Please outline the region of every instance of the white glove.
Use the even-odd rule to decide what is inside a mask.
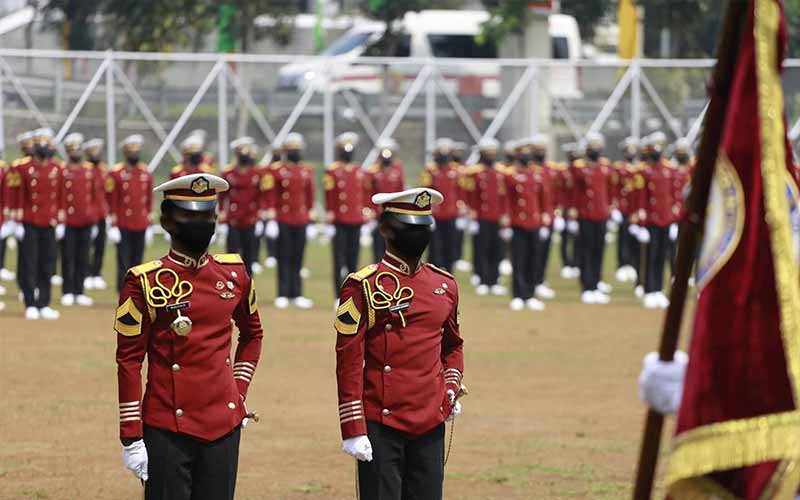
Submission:
[[[91,229],[90,238],[91,240],[95,240],[98,237],[99,233],[99,229],[97,225],[98,224],[94,224]]]
[[[148,246],[152,243],[153,239],[153,235],[154,233],[152,225],[150,227],[149,225],[145,231],[144,239],[145,237],[145,244]]]
[[[372,223],[373,222],[367,222],[360,227],[360,237],[364,237],[367,236],[371,237],[373,228]]]
[[[577,221],[575,220],[569,220],[566,224],[567,231],[571,234],[575,235],[579,233],[579,225]]]
[[[15,224],[14,238],[18,241],[16,242],[22,243],[23,240],[25,235],[25,231],[24,224],[17,222]]]
[[[553,223],[553,230],[559,233],[563,232],[566,227],[566,225],[565,221],[562,216],[557,216],[556,218],[555,216]]]
[[[452,407],[451,412],[447,419],[445,419],[449,422],[453,421],[456,418],[461,415],[462,409],[460,401],[456,401],[454,405]]]
[[[144,481],[147,481],[148,477],[148,457],[146,448],[143,440],[139,439],[131,444],[123,447],[122,457],[123,465],[134,473],[135,476]]]
[[[274,220],[269,220],[264,227],[264,232],[265,236],[269,239],[277,239],[280,232],[278,223]]]
[[[57,224],[55,228],[55,235],[56,241],[60,241],[64,239],[65,233],[65,225],[63,224]]]
[[[457,230],[462,231],[466,230],[469,224],[469,222],[468,218],[464,217],[458,217],[455,222],[455,226]]]
[[[664,362],[659,359],[658,353],[652,352],[646,355],[643,362],[643,368],[639,377],[639,395],[641,400],[645,402],[655,410],[664,415],[676,414],[680,406],[686,369],[688,362],[688,355],[682,351],[676,351],[673,362]]]
[[[329,224],[325,226],[324,232],[327,237],[327,238],[332,239],[336,234],[336,226],[333,224]]]
[[[615,233],[617,232],[619,227],[617,223],[612,220],[607,220],[606,223],[606,227],[607,233]]]
[[[372,234],[368,229],[368,225],[362,225],[360,232],[359,244],[363,247],[367,247],[371,246],[373,242],[373,238]]]
[[[641,226],[639,230],[637,233],[637,237],[638,241],[642,244],[648,244],[650,241],[650,233],[646,228],[642,227]]]
[[[628,226],[628,230],[629,234],[638,240],[638,235],[642,228],[642,227],[636,224],[631,224]]]
[[[225,239],[228,237],[230,228],[228,224],[218,224],[216,228],[216,233],[220,238]]]
[[[319,231],[316,224],[311,223],[306,226],[306,239],[309,240],[315,240],[319,234]]]
[[[548,239],[550,236],[550,230],[548,227],[544,226],[539,229],[539,239],[543,241]]]
[[[669,237],[671,241],[676,241],[678,237],[678,224],[674,223],[670,225],[669,230]]]
[[[473,220],[472,222],[471,220],[468,226],[468,232],[472,235],[476,235],[479,231],[479,225],[478,221]]]
[[[16,227],[16,223],[13,221],[7,221],[0,226],[0,240],[4,240],[10,236],[15,232]]]
[[[109,241],[115,244],[119,244],[121,241],[121,233],[118,227],[113,226],[108,229],[107,234]]]
[[[501,228],[499,231],[499,235],[502,240],[507,242],[511,240],[513,236],[513,230],[509,227],[505,227],[507,228]]]
[[[258,221],[255,223],[254,230],[254,234],[256,238],[261,238],[264,234],[264,225],[263,221]]]
[[[344,440],[342,448],[344,452],[352,456],[360,461],[366,461],[370,462],[373,458],[372,453],[372,448],[371,443],[366,435],[362,435]]]
[[[611,214],[611,220],[612,220],[617,224],[621,224],[623,221],[623,216],[619,210],[615,208],[616,209],[612,209]]]

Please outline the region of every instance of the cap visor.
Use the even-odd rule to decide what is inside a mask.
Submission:
[[[390,212],[393,217],[397,220],[401,222],[406,224],[417,225],[434,225],[434,219],[432,215],[414,215],[395,213]]]
[[[175,200],[171,200],[176,206],[182,209],[192,211],[210,211],[215,210],[216,206],[216,200],[202,201],[195,201]]]

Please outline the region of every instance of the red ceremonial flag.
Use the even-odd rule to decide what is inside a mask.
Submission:
[[[690,358],[667,477],[668,495],[673,499],[795,499],[800,483],[800,302],[798,188],[790,172],[792,160],[787,138],[780,75],[786,44],[786,31],[782,7],[778,0],[751,0],[741,39],[710,197],[702,247],[697,263],[697,282],[700,289],[690,349]]]

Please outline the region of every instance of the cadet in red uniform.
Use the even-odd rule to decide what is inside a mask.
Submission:
[[[241,428],[250,416],[245,407],[247,392],[259,360],[263,335],[257,308],[255,287],[240,256],[235,254],[207,255],[207,248],[215,230],[217,194],[229,188],[224,179],[208,174],[194,174],[169,181],[154,190],[165,193],[161,208],[161,225],[171,236],[171,249],[165,257],[131,268],[126,275],[116,314],[120,436],[123,446],[123,465],[144,481],[145,500],[230,500],[234,498]],[[239,329],[239,338],[234,360],[230,359],[233,324]],[[141,369],[146,355],[148,360],[146,393],[142,399]]]
[[[494,295],[502,296],[507,292],[504,286],[498,284],[499,275],[498,266],[503,257],[502,253],[503,243],[499,234],[500,229],[509,226],[508,211],[508,200],[506,196],[504,173],[501,166],[496,162],[498,143],[493,139],[482,140],[478,147],[480,156],[477,164],[467,170],[469,194],[469,204],[471,208],[471,218],[479,224],[474,250],[477,256],[475,270],[481,281],[475,291],[480,295],[485,295],[490,292]]]
[[[108,168],[102,157],[104,141],[98,138],[94,138],[84,143],[83,149],[87,162],[91,165],[95,175],[102,179],[105,195],[102,201],[98,201],[95,207],[95,222],[91,232],[91,236],[89,266],[89,274],[85,284],[85,288],[103,290],[108,286],[102,276],[102,272],[107,235],[107,219],[109,215],[109,202],[110,192],[113,182],[108,180],[109,173]]]
[[[612,215],[618,224],[617,243],[617,269],[615,275],[616,280],[622,282],[631,282],[636,280],[638,263],[638,249],[639,243],[629,230],[631,211],[631,194],[636,185],[635,173],[637,168],[637,157],[639,153],[639,140],[635,137],[627,137],[620,145],[622,160],[614,162],[612,169],[612,181],[614,209]]]
[[[96,220],[96,209],[105,205],[104,179],[91,163],[83,161],[83,135],[74,132],[65,138],[64,145],[69,160],[61,170],[60,181],[63,187],[61,193],[61,205],[65,212],[65,228],[63,241],[62,262],[63,283],[61,305],[70,306],[76,303],[82,306],[92,306],[93,300],[84,293],[84,279],[88,276],[89,260],[89,250],[92,227]]]
[[[34,153],[34,131],[29,131],[18,135],[17,139],[22,156],[12,161],[8,167],[5,175],[3,189],[3,205],[4,219],[7,223],[6,230],[17,242],[20,249],[24,234],[24,227],[21,221],[21,209],[15,206],[21,182],[20,165],[27,164],[31,159]],[[4,267],[5,239],[0,244],[0,264],[2,268],[0,272],[0,279],[9,281],[15,279],[15,274]],[[21,270],[25,269],[24,259],[26,253],[17,251],[17,270],[16,277],[18,288],[22,291],[22,281]]]
[[[599,133],[587,135],[586,162],[575,163],[572,174],[574,180],[575,204],[578,214],[580,249],[580,265],[582,290],[581,301],[588,304],[604,304],[610,301],[609,295],[598,289],[600,285],[605,242],[606,224],[609,218],[612,201],[611,194],[611,165],[607,158],[601,156],[605,141]]]
[[[367,185],[367,200],[368,204],[372,195],[383,192],[398,192],[405,189],[405,175],[402,163],[394,157],[399,147],[394,139],[389,138],[380,140],[376,144],[376,148],[380,150],[378,160],[368,170],[366,179]],[[378,230],[374,216],[368,225],[371,235],[374,260],[381,260],[385,250],[385,243]],[[370,204],[373,215],[379,212],[380,208]]]
[[[204,135],[195,131],[186,137],[181,144],[180,148],[183,158],[181,163],[173,167],[170,174],[170,178],[173,179],[183,176],[198,173],[214,173],[214,169],[212,165],[205,163],[206,156],[204,152],[204,146],[205,142]]]
[[[263,203],[262,198],[266,195],[262,191],[262,172],[256,167],[256,156],[257,152],[253,139],[249,137],[242,137],[231,142],[230,146],[234,154],[234,161],[223,169],[222,176],[231,188],[220,194],[219,198],[220,206],[220,233],[226,237],[226,252],[240,254],[249,273],[253,275],[253,264],[257,262],[258,240],[255,233],[255,229]]]
[[[537,196],[539,200],[539,206],[541,213],[541,226],[538,233],[534,281],[534,296],[539,299],[546,300],[555,298],[555,291],[547,285],[546,278],[546,273],[551,244],[551,238],[555,219],[558,199],[556,192],[559,178],[561,174],[556,165],[547,160],[547,150],[549,139],[545,134],[536,134],[531,140],[530,165],[534,173]]]
[[[0,268],[3,268],[5,253],[5,240],[14,233],[14,222],[8,219],[8,210],[5,204],[5,190],[6,173],[7,169],[4,161],[0,158]],[[0,296],[6,295],[6,290],[4,286],[0,285]],[[5,308],[4,302],[0,301],[0,312]]]
[[[26,307],[25,319],[56,319],[60,316],[58,312],[49,307],[51,296],[51,280],[57,255],[55,227],[63,222],[64,213],[60,205],[61,193],[60,173],[61,165],[53,159],[50,152],[53,134],[51,129],[38,129],[35,133],[34,141],[35,155],[16,165],[16,173],[19,177],[10,193],[9,207],[15,221],[19,224],[20,229],[16,235],[22,239],[22,247],[20,253],[26,255],[22,261],[24,266],[19,272],[19,280]]]
[[[539,260],[538,252],[540,251],[540,230],[543,226],[542,218],[541,199],[538,192],[538,176],[534,169],[532,161],[532,145],[530,141],[518,141],[514,157],[515,161],[510,166],[505,179],[509,205],[510,223],[513,234],[511,239],[512,289],[512,299],[510,305],[511,311],[520,311],[527,307],[532,310],[544,310],[544,304],[534,297],[536,267]]]
[[[301,309],[310,309],[314,303],[303,295],[301,271],[303,263],[309,224],[315,220],[314,205],[314,168],[302,161],[302,153],[305,147],[304,137],[298,133],[289,133],[283,145],[285,160],[271,173],[274,177],[273,188],[266,193],[275,201],[270,203],[274,208],[274,219],[267,223],[278,226],[274,230],[277,234],[277,262],[278,296],[275,301],[276,308],[286,308],[290,303]]]
[[[342,288],[335,322],[339,413],[344,451],[358,460],[358,480],[361,498],[391,500],[441,500],[444,468],[444,421],[460,415],[463,368],[463,342],[460,335],[457,283],[452,275],[420,260],[431,238],[431,227],[434,223],[431,206],[442,202],[441,194],[426,187],[373,196],[373,202],[384,207],[380,219],[380,230],[387,243],[387,251],[382,261],[348,276]]]
[[[152,176],[146,165],[140,161],[140,153],[143,143],[142,135],[133,135],[126,138],[121,145],[125,161],[116,165],[109,174],[106,188],[110,191],[109,206],[111,226],[108,232],[109,240],[117,245],[117,290],[121,292],[127,270],[142,263],[145,243],[145,233],[149,226],[152,201]]]
[[[585,153],[584,146],[579,143],[568,143],[563,146],[566,158],[566,162],[561,172],[558,184],[558,195],[563,219],[563,226],[561,237],[560,253],[562,262],[561,277],[565,279],[573,279],[580,277],[579,262],[579,242],[577,237],[579,228],[577,220],[578,212],[575,206],[575,190],[573,174],[574,169],[585,164],[583,157]]]
[[[471,264],[463,258],[464,245],[465,235],[468,229],[469,223],[468,210],[464,201],[464,194],[461,183],[466,165],[468,147],[466,143],[462,142],[454,142],[451,157],[451,162],[456,170],[458,181],[458,190],[456,196],[456,204],[459,215],[455,222],[455,244],[454,255],[455,261],[453,265],[454,269],[459,271],[468,272],[472,270]]]
[[[459,165],[452,161],[453,143],[449,138],[441,138],[436,141],[432,156],[433,162],[425,166],[421,174],[419,183],[420,187],[428,187],[441,193],[444,198],[443,203],[433,206],[433,216],[436,222],[429,249],[429,259],[431,264],[451,272],[458,258],[459,242],[457,231],[456,222],[461,215],[459,206],[460,194]]]
[[[670,227],[670,242],[668,247],[667,260],[670,266],[670,270],[674,273],[674,261],[676,254],[679,225],[686,215],[686,200],[688,193],[691,177],[694,170],[695,163],[692,153],[692,146],[690,142],[687,138],[679,138],[675,143],[673,149],[673,168],[675,168],[675,175],[673,181],[674,198],[679,206],[678,214],[676,214],[675,221]]]
[[[361,227],[369,210],[368,200],[365,199],[365,176],[360,166],[352,162],[353,153],[359,137],[351,131],[336,137],[336,161],[326,168],[323,182],[326,198],[326,221],[332,229],[328,229],[329,234],[333,234],[333,257],[334,293],[337,294],[345,277],[356,270],[360,247],[359,243]]]

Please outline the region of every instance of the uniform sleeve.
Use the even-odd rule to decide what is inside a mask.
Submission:
[[[313,170],[312,170],[306,183],[305,189],[306,189],[306,208],[312,220],[314,219],[313,214],[315,198],[315,184],[314,179]]]
[[[257,306],[256,288],[253,280],[248,277],[247,297],[243,297],[235,311],[233,318],[239,332],[238,344],[235,354],[233,370],[234,378],[241,396],[246,399],[248,389],[256,369],[260,357],[263,333]],[[248,276],[245,269],[241,269],[242,275]]]
[[[455,296],[454,305],[447,319],[443,329],[441,358],[444,371],[446,389],[452,389],[456,395],[460,389],[464,370],[463,347],[463,340],[460,334],[460,317],[458,299],[459,295],[456,282],[453,279],[452,286]]]
[[[434,179],[429,167],[427,166],[422,169],[418,182],[419,187],[425,187],[432,188]]]
[[[363,212],[365,216],[365,220],[369,220],[375,217],[377,206],[373,204],[371,199],[373,195],[377,193],[378,189],[376,176],[376,172],[371,170],[364,173],[363,184]]]
[[[259,218],[264,219],[270,219],[274,217],[276,202],[278,198],[278,187],[275,181],[273,170],[268,166],[263,172],[261,177],[259,186],[260,198],[260,211]]]
[[[25,176],[25,172],[21,165],[15,168],[15,174],[13,180],[8,182],[13,182],[13,184],[9,184],[8,192],[9,196],[7,203],[9,207],[9,214],[11,218],[21,223],[23,219],[23,204],[24,192],[26,181]]]
[[[331,171],[327,170],[323,177],[323,186],[325,193],[325,208],[328,213],[334,213],[336,206],[336,182]]]
[[[139,438],[143,436],[142,423],[142,384],[141,369],[148,347],[151,324],[148,308],[143,295],[140,279],[129,272],[126,278],[119,300],[119,305],[116,311],[114,329],[117,335],[117,344],[116,355],[118,382],[120,438],[125,439]]]
[[[148,173],[147,191],[146,197],[147,197],[146,201],[146,205],[148,213],[148,218],[150,223],[152,223],[152,219],[153,215],[152,212],[153,190],[153,178],[151,173]]]
[[[230,201],[230,190],[226,190],[218,194],[217,200],[218,210],[218,224],[226,224],[228,220],[228,209]],[[222,178],[230,184],[230,182],[226,173],[223,173]]]
[[[334,326],[337,333],[336,348],[336,372],[338,391],[338,408],[342,438],[347,439],[367,433],[363,401],[364,366],[365,354],[365,340],[368,314],[360,282],[349,278],[341,289],[338,308]]]
[[[648,221],[649,210],[648,201],[650,196],[649,183],[650,185],[648,172],[646,170],[635,174],[635,193],[633,206],[634,212],[634,217],[632,217],[632,222],[642,225],[646,224]]]
[[[506,182],[508,175],[499,172],[495,174],[498,175],[498,193],[499,197],[498,210],[498,217],[500,221],[509,217],[510,213],[510,208],[509,199],[507,195]]]

